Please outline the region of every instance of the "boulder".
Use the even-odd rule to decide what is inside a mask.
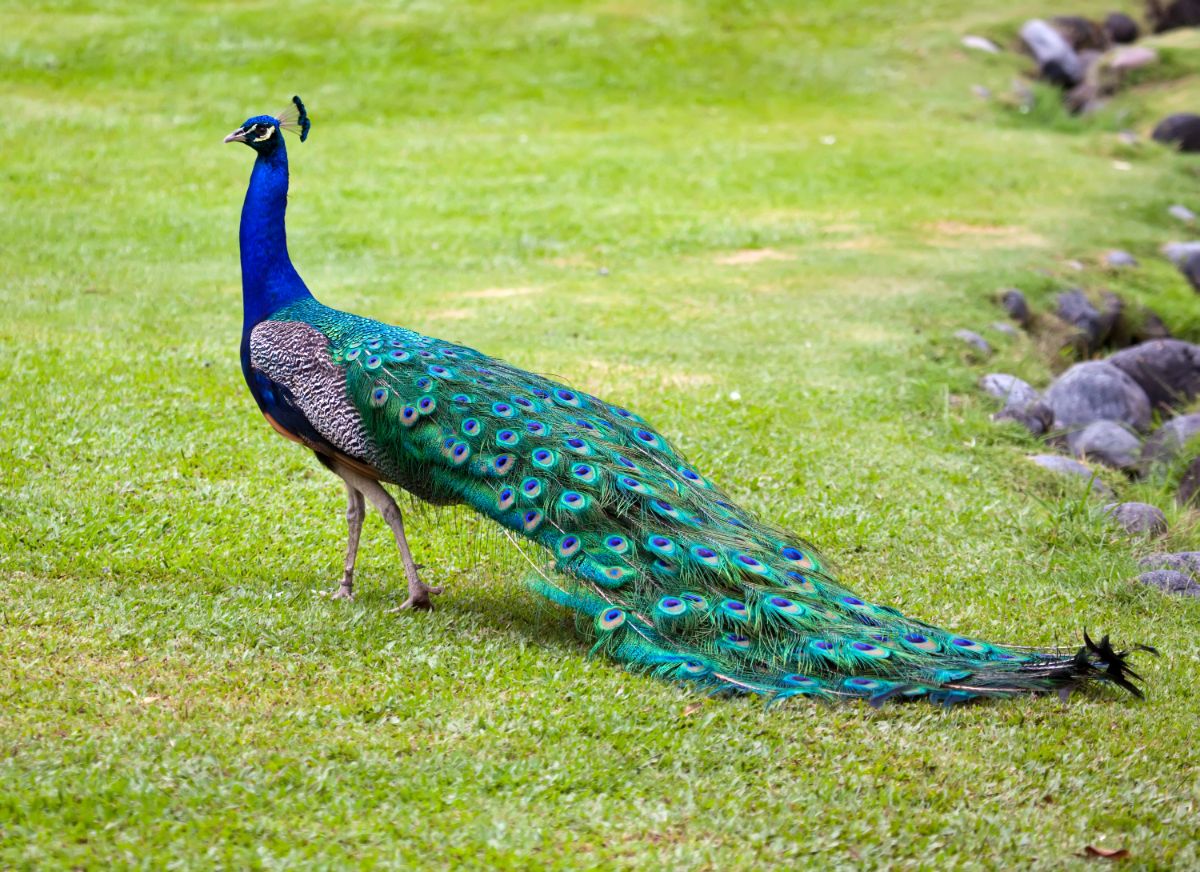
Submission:
[[[1062,476],[1075,478],[1091,483],[1092,492],[1105,496],[1112,496],[1112,491],[1110,487],[1096,476],[1095,472],[1085,465],[1075,460],[1058,455],[1043,454],[1030,456],[1029,460],[1044,469]]]
[[[1126,14],[1118,12],[1113,12],[1106,17],[1103,24],[1103,28],[1109,40],[1116,44],[1126,44],[1136,42],[1140,34],[1140,30],[1136,21]]]
[[[1062,320],[1078,329],[1086,336],[1088,349],[1095,349],[1101,345],[1112,325],[1113,318],[1105,319],[1080,289],[1072,289],[1057,295],[1057,314]]]
[[[1125,502],[1106,505],[1103,509],[1129,534],[1157,536],[1166,532],[1167,526],[1165,515],[1155,506],[1140,502]]]
[[[1075,87],[1084,77],[1085,67],[1074,49],[1059,31],[1041,19],[1031,19],[1020,28],[1020,38],[1038,64],[1041,77],[1063,88]]]
[[[1170,569],[1193,576],[1200,576],[1200,551],[1165,553],[1161,552],[1152,554],[1138,560],[1138,565],[1145,569]]]
[[[1169,215],[1185,223],[1191,224],[1195,222],[1196,216],[1194,212],[1186,206],[1181,204],[1174,204],[1167,209]]]
[[[993,322],[990,326],[992,330],[1014,338],[1019,335],[1018,329],[1006,322]]]
[[[1189,113],[1177,113],[1162,120],[1153,130],[1152,138],[1158,142],[1174,146],[1179,150],[1185,152],[1193,152],[1200,151],[1200,115]]]
[[[1177,494],[1177,500],[1180,504],[1185,505],[1200,503],[1200,456],[1190,462],[1181,478]]]
[[[1200,597],[1200,585],[1189,575],[1173,570],[1161,569],[1142,573],[1137,580],[1144,584],[1156,587],[1166,593],[1185,596]]]
[[[1073,454],[1100,462],[1107,466],[1121,470],[1133,468],[1137,463],[1141,448],[1140,440],[1121,425],[1112,421],[1096,421],[1081,429],[1068,434],[1068,444]]]
[[[1200,394],[1200,346],[1177,339],[1158,339],[1116,352],[1106,362],[1129,376],[1143,391],[1154,407],[1166,410],[1189,401]]]
[[[1188,281],[1194,291],[1200,293],[1200,253],[1189,256],[1179,267],[1180,271]]]
[[[981,336],[973,331],[961,329],[954,333],[955,337],[969,346],[976,352],[985,357],[992,355],[992,349],[989,343]]]
[[[1189,241],[1187,242],[1171,242],[1164,245],[1161,250],[1163,254],[1177,266],[1182,266],[1187,259],[1196,254],[1200,253],[1200,241]]]
[[[1200,412],[1174,418],[1166,422],[1147,439],[1143,451],[1143,463],[1148,468],[1155,463],[1169,463],[1181,454],[1186,444],[1194,438],[1200,437]]]
[[[1039,393],[1027,383],[1018,377],[1009,374],[999,373],[989,373],[981,378],[979,383],[981,388],[989,394],[1003,401],[1005,408],[1023,408],[1040,401],[1041,397]]]
[[[1009,288],[1002,292],[1000,298],[1001,305],[1012,319],[1025,329],[1029,326],[1031,319],[1031,313],[1025,297],[1019,289]],[[1196,243],[1198,251],[1200,249],[1200,243]]]
[[[1147,0],[1147,12],[1155,33],[1160,33],[1180,28],[1200,26],[1200,0],[1173,0],[1164,8],[1161,0]]]
[[[1110,250],[1104,254],[1102,259],[1105,266],[1111,269],[1116,269],[1128,267],[1138,267],[1138,262],[1134,256],[1127,252],[1122,250]]]
[[[992,416],[992,421],[1001,421],[1010,420],[1018,423],[1035,436],[1042,436],[1050,430],[1053,420],[1053,415],[1048,406],[1040,402],[1036,402],[1026,407],[1006,407]]]
[[[1091,20],[1081,16],[1057,16],[1051,19],[1051,24],[1074,50],[1081,53],[1086,50],[1101,52],[1108,48],[1109,40],[1104,28]]]
[[[1045,402],[1053,411],[1055,428],[1065,430],[1078,429],[1094,421],[1111,420],[1139,430],[1147,430],[1151,417],[1150,404],[1144,391],[1129,375],[1107,362],[1091,361],[1074,365],[1050,386],[1045,395]]]

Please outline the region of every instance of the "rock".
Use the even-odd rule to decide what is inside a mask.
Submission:
[[[1048,406],[1041,402],[1037,402],[1025,407],[1006,407],[992,416],[992,421],[1003,421],[1010,420],[1018,423],[1027,429],[1033,436],[1043,436],[1050,428],[1054,417]]]
[[[1070,45],[1077,52],[1088,50],[1099,52],[1108,48],[1108,37],[1103,28],[1089,19],[1079,16],[1056,16],[1051,21],[1052,25]]]
[[[1107,334],[1101,314],[1079,289],[1073,289],[1057,295],[1057,314],[1062,320],[1076,327],[1086,335],[1088,348],[1098,348]],[[1107,327],[1111,328],[1111,322]]]
[[[1200,293],[1200,254],[1193,254],[1186,259],[1179,268],[1181,273],[1185,276],[1195,292]]]
[[[1157,52],[1147,46],[1124,46],[1113,49],[1107,56],[1106,63],[1108,68],[1119,73],[1125,73],[1157,63],[1159,57]]]
[[[1161,569],[1142,573],[1137,580],[1142,583],[1158,588],[1167,593],[1186,596],[1200,596],[1200,585],[1189,576],[1181,572],[1173,570]]]
[[[1065,99],[1065,104],[1071,113],[1084,115],[1094,112],[1103,107],[1105,102],[1101,98],[1103,94],[1101,90],[1095,83],[1084,81],[1070,89]]]
[[[991,329],[995,331],[1011,337],[1015,337],[1019,335],[1019,331],[1014,327],[1006,322],[993,322],[990,326]]]
[[[1103,481],[1098,478],[1093,470],[1078,461],[1058,455],[1043,454],[1031,456],[1028,459],[1037,465],[1049,471],[1065,476],[1074,477],[1091,483],[1092,492],[1105,496],[1112,496],[1112,491]]]
[[[1165,244],[1161,250],[1163,254],[1177,266],[1182,266],[1186,260],[1196,254],[1200,253],[1200,241],[1189,241],[1187,242],[1173,242]]]
[[[1041,19],[1031,19],[1020,28],[1020,36],[1027,49],[1037,62],[1041,77],[1063,88],[1070,88],[1082,81],[1085,71],[1083,64],[1073,48],[1056,29]]]
[[[1157,507],[1141,502],[1124,502],[1106,505],[1104,509],[1126,532],[1137,535],[1144,534],[1154,536],[1166,533],[1167,525],[1165,515]]]
[[[1194,223],[1196,219],[1195,213],[1187,207],[1181,204],[1174,204],[1168,208],[1168,214],[1176,219],[1188,224]]]
[[[1181,478],[1177,494],[1177,499],[1180,504],[1187,505],[1200,502],[1197,498],[1200,494],[1200,456],[1190,462]]]
[[[1200,436],[1200,412],[1174,418],[1166,422],[1148,438],[1143,450],[1143,464],[1147,470],[1154,464],[1169,463],[1178,457],[1191,439]]]
[[[992,95],[992,91],[985,86],[976,84],[971,86],[972,93],[977,97],[983,100],[991,99]]]
[[[1053,410],[1055,428],[1064,430],[1077,429],[1098,420],[1116,421],[1139,430],[1148,429],[1151,416],[1150,404],[1143,389],[1123,371],[1107,362],[1091,361],[1075,364],[1050,386],[1045,395],[1045,403]]]
[[[1200,576],[1200,551],[1165,553],[1161,552],[1152,554],[1138,560],[1139,566],[1146,569],[1170,569],[1193,576]]]
[[[1164,9],[1161,4],[1161,0],[1150,0],[1147,4],[1148,16],[1152,22],[1154,33],[1160,33],[1179,28],[1200,26],[1200,0],[1175,0]]]
[[[969,330],[961,329],[954,333],[955,337],[968,345],[980,354],[986,357],[992,355],[992,349],[989,343],[979,334]]]
[[[1158,142],[1175,146],[1181,152],[1193,152],[1200,151],[1200,115],[1189,113],[1179,113],[1167,117],[1156,126],[1151,137]]]
[[[1118,469],[1129,469],[1134,467],[1137,463],[1141,448],[1140,440],[1121,425],[1112,421],[1095,421],[1081,430],[1074,431],[1068,435],[1068,444],[1073,454],[1100,462],[1107,466]]]
[[[989,394],[1003,401],[1005,408],[1023,408],[1040,401],[1041,397],[1039,393],[1027,383],[1018,377],[1009,374],[999,373],[989,373],[981,378],[979,384],[982,389]]]
[[[1133,327],[1131,333],[1132,343],[1138,343],[1161,339],[1171,338],[1171,333],[1161,318],[1152,310],[1144,308],[1139,313],[1138,321]]]
[[[1010,288],[1003,291],[1000,298],[1000,303],[1011,318],[1024,328],[1029,326],[1031,319],[1031,313],[1025,297],[1019,289]],[[1199,251],[1200,243],[1196,243]]]
[[[1117,44],[1126,44],[1135,42],[1141,33],[1137,22],[1125,13],[1113,12],[1106,17],[1103,24],[1103,28],[1110,41]]]
[[[1152,404],[1159,409],[1169,409],[1191,400],[1200,393],[1200,346],[1177,339],[1158,339],[1125,349],[1110,356],[1107,363],[1121,370],[1139,385]]]
[[[1127,252],[1122,250],[1110,250],[1104,254],[1102,259],[1105,266],[1112,269],[1116,269],[1126,267],[1138,267],[1138,262],[1134,256]]]
[[[995,43],[984,37],[976,35],[967,35],[962,38],[961,42],[962,46],[969,49],[981,51],[992,54],[998,54],[1001,50]]]

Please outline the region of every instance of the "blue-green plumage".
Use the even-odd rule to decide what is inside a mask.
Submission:
[[[242,354],[248,383],[263,412],[280,431],[308,446],[345,479],[353,501],[356,488],[384,504],[374,482],[390,482],[432,502],[464,504],[545,550],[554,566],[533,583],[548,598],[576,612],[595,649],[633,667],[718,691],[752,692],[778,698],[805,695],[829,698],[925,697],[939,701],[1068,688],[1089,679],[1109,680],[1136,692],[1122,657],[1103,640],[1071,654],[1007,648],[942,630],[856,596],[832,577],[811,545],[752,516],[731,502],[708,477],[688,463],[646,420],[619,406],[467,348],[324,306],[309,295],[287,255],[283,223],[287,181],[286,149],[278,126],[260,115],[230,137],[251,144],[259,152],[241,223],[246,327]],[[358,537],[352,528],[348,576]],[[401,527],[396,537],[407,560]]]

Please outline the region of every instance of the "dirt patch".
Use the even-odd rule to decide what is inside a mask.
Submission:
[[[723,265],[745,265],[754,264],[766,261],[788,261],[795,260],[795,256],[787,253],[772,249],[745,249],[715,258],[714,262]]]
[[[511,288],[489,288],[473,291],[463,292],[459,296],[470,299],[500,299],[524,296],[539,293],[541,289],[529,287],[513,287]]]
[[[949,221],[926,225],[928,241],[940,245],[961,245],[1002,247],[1019,246],[1044,247],[1048,243],[1043,237],[1023,227],[1007,225],[980,225]]]

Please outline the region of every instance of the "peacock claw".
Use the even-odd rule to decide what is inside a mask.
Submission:
[[[337,600],[353,600],[354,598],[352,587],[341,583],[338,588],[330,592],[330,598]]]
[[[439,586],[428,586],[418,582],[419,586],[414,590],[411,585],[408,598],[399,606],[388,611],[391,613],[397,613],[408,610],[419,611],[433,611],[433,605],[431,596],[442,594],[445,588]]]

